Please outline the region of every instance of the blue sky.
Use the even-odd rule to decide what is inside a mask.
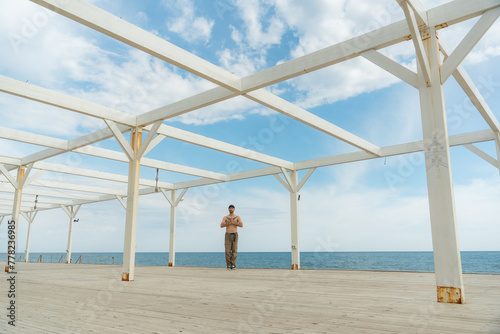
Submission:
[[[167,0],[163,1],[117,1],[95,0],[94,4],[199,56],[239,76],[245,76],[350,38],[367,31],[405,18],[402,11],[393,0],[374,2],[366,0],[305,2],[296,0],[218,1]],[[135,114],[140,114],[214,87],[211,83],[29,2],[0,0],[0,74]],[[302,251],[395,251],[432,249],[425,172],[422,153],[321,168],[316,171],[301,191],[300,212],[300,243]],[[418,91],[363,59],[354,59],[269,87],[273,93],[379,146],[393,145],[422,139]],[[290,250],[289,194],[273,176],[208,187],[190,189],[178,208],[177,251],[223,251],[223,232],[218,226],[230,203],[235,205],[245,224],[240,237],[240,251],[286,251]],[[168,120],[166,124],[292,161],[299,161],[355,151],[353,147],[242,97],[221,103]],[[497,237],[500,233],[500,180],[498,170],[461,146],[451,149],[459,235],[462,250],[500,250]],[[4,126],[65,139],[72,139],[105,126],[104,121],[0,93],[0,123]],[[121,251],[123,247],[125,212],[117,201],[82,206],[74,231],[73,252]],[[496,116],[500,117],[499,86],[500,25],[497,21],[464,61],[464,65]],[[147,157],[223,173],[233,164],[242,170],[261,168],[263,164],[166,138]],[[140,198],[136,251],[167,251],[169,236],[169,205],[160,193]],[[68,219],[62,209],[39,212],[32,229],[31,252],[66,251]],[[444,86],[450,135],[489,128],[452,77]],[[127,175],[127,164],[73,154],[66,154],[47,161]],[[412,42],[405,42],[381,51],[411,69],[416,67]],[[43,149],[37,146],[0,140],[1,155],[22,157]],[[440,31],[441,36],[454,48],[478,18]],[[114,183],[46,173],[44,179],[124,188]],[[190,180],[194,177],[161,171],[160,181],[171,182]],[[21,220],[18,251],[24,249],[27,223]],[[496,159],[494,142],[477,145]],[[100,147],[121,150],[114,139],[98,143]],[[156,170],[142,167],[141,176],[154,179]],[[427,9],[448,1],[422,0]],[[5,237],[5,223],[0,227]]]

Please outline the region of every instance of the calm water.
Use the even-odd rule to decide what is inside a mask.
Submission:
[[[301,252],[301,268],[306,269],[343,269],[366,270],[411,271],[425,271],[430,272],[434,271],[433,256],[431,252],[307,252]],[[287,252],[238,252],[237,266],[241,268],[289,268],[291,264],[291,254]],[[500,252],[478,252],[470,251],[461,253],[463,272],[468,273],[500,273]],[[176,266],[225,267],[224,252],[178,252],[176,256]],[[71,257],[74,264],[81,254],[83,263],[109,263],[122,264],[122,253],[76,253]],[[136,253],[136,265],[153,266],[163,266],[168,265],[168,253]],[[65,261],[65,253],[42,253],[42,262],[54,262]],[[40,253],[30,255],[30,261],[35,262],[39,260]],[[7,260],[4,252],[0,256],[0,260]],[[24,260],[23,254],[20,260]]]

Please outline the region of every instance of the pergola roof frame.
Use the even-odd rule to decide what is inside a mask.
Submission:
[[[422,99],[438,99],[440,94],[435,85],[442,85],[452,74],[491,129],[446,137],[447,150],[452,146],[463,146],[500,170],[500,157],[495,159],[472,144],[487,141],[495,141],[500,156],[500,124],[461,64],[463,60],[500,15],[500,2],[496,0],[456,0],[426,11],[419,0],[397,0],[405,14],[406,19],[323,49],[241,78],[164,40],[82,0],[60,2],[56,0],[31,0],[31,1],[218,85],[212,89],[137,116],[0,75],[0,91],[104,120],[108,127],[71,140],[64,140],[4,127],[0,127],[0,138],[47,147],[45,149],[21,158],[0,156],[0,192],[15,193],[14,199],[10,201],[0,194],[0,217],[7,215],[7,210],[11,203],[14,211],[26,213],[64,207],[71,219],[80,205],[117,199],[124,205],[123,198],[132,196],[132,201],[137,202],[137,196],[159,192],[172,191],[172,197],[169,201],[173,210],[188,188],[263,176],[284,174],[285,180],[277,178],[291,193],[291,201],[316,168],[320,167],[424,151],[427,145],[426,140],[383,147],[379,147],[267,91],[265,87],[360,56],[365,58],[419,90]],[[295,162],[289,161],[163,124],[162,121],[239,96],[243,96],[355,147],[360,151]],[[214,172],[142,157],[166,137],[269,165],[263,168],[228,174]],[[42,161],[68,152],[78,153],[130,163],[128,176],[49,163]],[[482,17],[453,52],[440,40],[436,50],[423,43],[424,38],[435,38],[435,31],[477,16]],[[414,43],[420,73],[414,72],[378,52],[381,49],[411,39]],[[46,171],[128,184],[128,191],[116,189],[36,179]],[[140,165],[200,177],[194,180],[172,183],[138,178]],[[91,145],[115,137],[124,152],[119,152],[96,147]],[[436,58],[428,58],[430,52],[441,52],[445,58],[436,82]],[[22,200],[21,193],[42,196],[36,210],[26,200],[33,201],[33,196]],[[127,203],[127,224],[137,205]],[[299,183],[296,171],[309,169],[304,179]],[[126,240],[134,240],[134,235],[127,226]],[[140,148],[142,130],[149,132]],[[128,132],[132,135],[130,145],[123,134]],[[293,228],[297,228],[296,214],[292,213]],[[18,175],[15,179],[9,172],[18,169]],[[177,189],[184,189],[178,199],[175,194]],[[28,179],[31,170],[38,170],[37,174]],[[71,191],[65,194],[55,189]],[[131,179],[135,184],[135,191],[131,185]]]

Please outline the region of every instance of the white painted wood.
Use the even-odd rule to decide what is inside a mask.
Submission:
[[[461,303],[465,303],[459,245],[458,240],[455,214],[455,208],[448,134],[446,122],[446,113],[439,68],[440,64],[440,56],[436,30],[432,26],[429,31],[430,37],[426,42],[425,47],[428,54],[431,72],[432,86],[428,87],[425,76],[422,72],[423,67],[419,66],[420,97],[427,178],[428,193],[430,210],[434,260],[437,287],[450,287],[460,289],[460,297]]]
[[[301,189],[310,177],[314,172],[317,169],[315,168],[310,168],[306,174],[299,183],[298,185],[297,192],[301,190]]]
[[[429,60],[428,59],[423,45],[421,33],[419,29],[414,10],[411,8],[407,2],[400,3],[400,4],[405,14],[411,34],[418,62],[421,66],[423,75],[428,86],[431,85]]]
[[[473,153],[492,165],[496,168],[499,168],[498,160],[495,159],[488,154],[472,144],[464,144],[463,146]]]
[[[361,52],[361,56],[397,77],[401,80],[418,89],[418,77],[416,73],[386,56],[375,50],[369,50],[362,53]]]
[[[36,3],[89,27],[140,50],[217,84],[218,85],[237,91],[240,89],[240,82],[238,77],[227,71],[170,43],[159,37],[105,11],[93,5],[81,0],[69,1],[62,2],[58,0],[30,0]]]
[[[245,94],[246,97],[261,104],[279,112],[314,128],[327,134],[350,144],[365,151],[378,155],[380,148],[345,130],[287,101],[263,89],[262,89]]]
[[[152,149],[152,146],[150,149],[149,147],[155,137],[156,134],[163,121],[161,120],[160,120],[155,122],[153,126],[150,127],[148,134],[142,144],[138,152],[138,159],[140,160],[145,155],[146,151]],[[164,139],[165,137],[160,135],[159,139]],[[156,146],[159,142],[159,141],[155,143]]]
[[[175,266],[175,243],[176,237],[175,239],[176,229],[176,207],[178,207],[174,204],[178,203],[176,197],[176,190],[174,189],[175,190],[171,190],[171,198],[170,203],[171,201],[170,212],[170,223],[169,246],[169,266]]]
[[[10,165],[14,167],[14,166],[17,167],[21,165],[21,159],[13,157],[11,157],[0,155],[0,164]]]
[[[291,187],[292,191],[290,193],[290,204],[291,226],[291,242],[292,264],[292,269],[300,269],[300,258],[299,235],[299,214],[298,191],[298,175],[297,171],[293,170],[290,173]]]
[[[164,139],[166,138],[165,136],[161,135],[156,135],[149,145],[148,146],[146,150],[143,153],[142,157],[143,157],[149,153],[147,152],[149,152]]]
[[[439,29],[459,23],[481,15],[489,10],[500,6],[499,0],[477,0],[473,1],[467,0],[455,0],[427,11],[427,15],[430,27],[433,26]]]
[[[500,131],[500,124],[493,113],[480,92],[468,74],[463,65],[459,65],[453,73],[454,78],[464,91],[478,110],[484,119],[488,124],[493,131]],[[443,38],[441,37],[439,41],[440,43],[440,48],[443,53],[445,57],[445,62],[451,51],[451,49]]]
[[[164,189],[160,188],[160,190],[161,192],[170,204],[172,206],[174,205],[174,201],[173,203],[170,197]]]
[[[50,204],[56,204],[71,205],[74,203],[70,200],[54,199],[39,196],[37,200],[37,204],[43,204],[41,203]],[[27,195],[26,192],[29,189],[24,189],[24,191],[22,199],[22,205],[29,205],[34,206],[34,204],[36,197],[34,196]],[[7,200],[12,202],[13,198],[13,196],[12,195],[2,194],[0,192],[0,201]]]
[[[33,175],[29,177],[26,181],[25,186],[27,186],[29,185],[41,176],[47,172],[44,170],[39,170]]]
[[[164,120],[178,116],[186,113],[195,110],[238,96],[240,94],[221,87],[217,87],[170,104],[142,114],[137,116],[137,126],[144,126],[159,120]]]
[[[294,163],[271,156],[234,145],[210,138],[162,124],[162,125],[158,131],[158,133],[170,138],[176,139],[193,144],[204,147],[227,153],[248,159],[279,167],[292,168]]]
[[[21,165],[26,165],[26,164],[46,159],[59,155],[66,152],[66,151],[61,150],[52,148],[49,148],[29,155],[21,159]]]
[[[25,168],[24,177],[23,176],[19,182],[19,186],[18,187],[22,189],[25,186],[29,176],[31,172],[33,167],[33,163],[29,163]]]
[[[428,22],[427,15],[426,11],[423,5],[420,1],[421,0],[397,0],[401,7],[405,2],[409,4],[413,10],[418,23],[419,27],[424,26],[428,26]]]
[[[483,15],[444,62],[441,68],[441,83],[445,83],[450,76],[489,29],[500,15],[500,7],[497,7],[486,12]]]
[[[131,126],[135,126],[136,116],[122,112],[94,103],[51,90],[20,81],[4,76],[0,75],[0,91],[25,98],[72,111],[99,118],[112,120],[118,123],[125,124]]]
[[[134,153],[130,145],[127,141],[122,133],[113,121],[108,120],[104,120],[110,129],[113,133],[115,138],[129,159],[131,161],[135,159]]]
[[[189,188],[185,188],[183,189],[182,189],[181,193],[177,198],[175,202],[175,206],[178,206],[179,202],[183,200],[184,196],[186,193],[188,189]]]
[[[68,150],[68,141],[60,139],[42,135],[36,134],[29,132],[12,129],[0,126],[0,138],[5,139],[37,145],[48,147],[55,148],[62,150]]]
[[[28,175],[25,175],[25,166],[20,166],[17,171],[17,177],[15,182],[16,186],[14,192],[14,196],[13,200],[11,220],[15,221],[14,222],[14,244],[17,245],[18,230],[21,205],[22,195],[23,190],[21,184],[23,177],[28,177]],[[12,272],[11,268],[9,268],[8,263],[8,258],[5,267],[5,272]],[[8,252],[8,248],[7,246],[6,252]]]
[[[362,52],[372,49],[380,49],[404,41],[411,33],[405,20],[403,20],[326,48],[287,62],[248,76],[242,79],[242,91],[246,92],[271,85],[294,77],[320,69],[358,56]],[[477,1],[463,0],[456,0],[426,11],[429,19],[429,26],[452,25],[480,15],[489,9],[500,6],[497,0],[481,0]]]
[[[18,183],[10,173],[5,167],[3,164],[0,164],[0,172],[2,172],[2,173],[14,188],[17,189],[18,187]]]
[[[284,180],[283,179],[279,174],[273,174],[273,175],[286,189],[290,192],[292,192],[292,188],[291,190],[289,183]],[[286,175],[286,172],[285,173]]]
[[[139,187],[140,161],[137,157],[137,153],[141,145],[141,128],[136,128],[131,134],[131,147],[133,150],[133,158],[129,163],[127,201],[124,244],[123,259],[123,266],[122,281],[134,281],[135,263],[136,239]]]
[[[125,196],[128,193],[124,190],[114,189],[101,187],[91,186],[76,184],[72,184],[64,182],[60,182],[44,180],[37,180],[32,183],[32,186],[49,188],[54,189],[61,189],[74,191],[96,193],[101,194],[105,194]],[[66,193],[60,192],[58,197],[66,197]]]
[[[296,191],[295,183],[294,183],[288,174],[288,171],[284,169],[286,168],[281,167],[281,169],[283,176],[290,188],[290,191]]]
[[[228,272],[225,268],[143,266],[137,267],[137,280],[131,285],[110,279],[119,270],[117,265],[76,264],[68,265],[44,263],[19,263],[20,275],[23,316],[18,323],[20,333],[105,333],[116,334],[139,333],[206,333],[229,334],[237,332],[254,333],[293,333],[414,334],[418,333],[441,334],[459,333],[467,334],[480,332],[494,334],[499,332],[498,316],[500,312],[498,275],[464,274],[471,301],[470,305],[437,305],[433,293],[435,283],[433,273],[326,270],[240,269]],[[221,303],[232,300],[222,313]],[[90,296],[95,297],[94,301],[81,306]],[[229,307],[231,302],[239,307]]]
[[[497,154],[497,166],[500,173],[500,133],[499,131],[495,131],[495,143]]]
[[[78,194],[49,190],[42,188],[33,189],[29,187],[25,188],[27,189],[23,189],[23,195],[26,194],[33,195],[37,195],[56,198],[63,198],[67,200],[70,199],[87,200],[91,201],[99,198],[99,196],[95,196],[87,194]],[[0,192],[9,193],[14,193],[15,191],[9,186],[8,188],[0,184]]]
[[[126,203],[121,196],[115,195],[118,200],[125,210],[127,209],[127,205]]]
[[[36,216],[38,212],[35,211],[35,212],[26,213],[22,213],[25,218],[28,222],[28,228],[26,245],[25,252],[25,261],[23,262],[29,262],[29,250],[30,246],[31,230],[32,225]]]

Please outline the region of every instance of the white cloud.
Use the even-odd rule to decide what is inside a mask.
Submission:
[[[167,26],[169,30],[178,34],[188,42],[192,42],[198,40],[209,41],[211,37],[211,33],[214,23],[214,21],[201,16],[196,16],[196,9],[193,2],[189,0],[166,0],[164,3],[168,9],[176,8],[181,14],[177,17],[173,19],[167,19]]]

